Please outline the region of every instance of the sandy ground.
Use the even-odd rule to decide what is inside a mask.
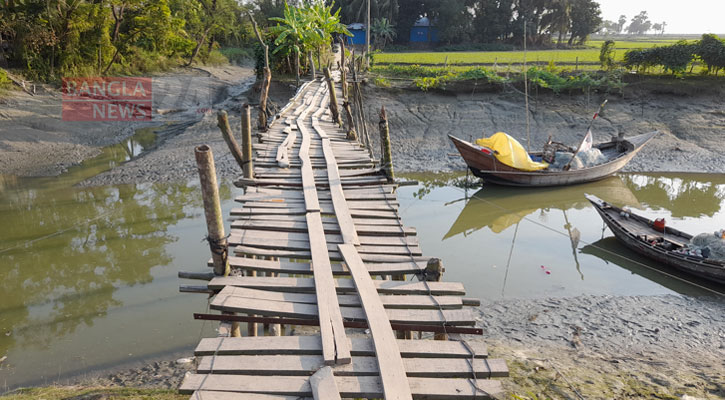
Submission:
[[[531,149],[541,149],[550,134],[557,141],[576,147],[586,132],[588,124],[600,103],[607,97],[608,103],[593,127],[595,142],[609,140],[610,136],[622,132],[628,136],[657,130],[662,133],[651,142],[625,167],[625,171],[725,172],[725,153],[723,145],[725,134],[725,81],[721,80],[719,84],[704,82],[697,87],[684,89],[664,88],[656,82],[634,83],[625,88],[624,96],[595,94],[579,95],[532,94],[530,104]],[[523,94],[513,90],[501,93],[479,93],[469,89],[464,92],[428,92],[394,89],[384,89],[368,86],[365,90],[368,119],[377,121],[378,110],[385,105],[390,125],[394,165],[399,171],[444,171],[465,169],[465,165],[446,135],[453,135],[468,140],[503,131],[515,136],[523,145],[527,144],[525,103]],[[377,124],[369,126],[373,141],[377,140]]]
[[[511,391],[525,397],[577,399],[681,398],[685,394],[702,398],[725,398],[725,302],[676,296],[619,297],[583,296],[561,299],[482,301],[480,322],[492,356],[507,358],[513,378],[504,381]],[[657,130],[663,133],[646,147],[626,168],[631,171],[674,171],[725,172],[725,90],[717,85],[684,93],[673,89],[661,90],[645,85],[626,90],[624,98],[610,95],[608,108],[594,127],[595,141],[624,130],[627,135]],[[381,105],[385,105],[391,125],[395,166],[400,171],[464,169],[446,136],[450,134],[468,138],[505,130],[525,142],[524,105],[520,93],[426,93],[369,87],[365,88],[369,116],[374,116]],[[130,125],[67,123],[60,120],[58,94],[48,89],[33,97],[20,93],[4,99],[0,111],[0,174],[52,175],[99,152],[100,147],[116,143],[131,135],[140,124]],[[193,179],[196,174],[192,149],[203,142],[212,146],[216,157],[216,167],[221,179],[237,177],[240,171],[227,149],[216,125],[216,113],[196,114],[192,103],[182,105],[154,123],[166,125],[163,140],[153,151],[82,183],[86,185]],[[602,96],[539,95],[533,96],[531,121],[532,147],[539,148],[550,133],[559,141],[576,145]],[[255,103],[258,95],[252,87],[254,79],[250,68],[232,66],[179,72],[178,76],[208,77],[213,109],[228,109],[232,127],[239,127],[239,110],[244,102]],[[164,360],[122,371],[100,372],[94,383],[130,386],[175,387],[194,364],[188,360]],[[274,84],[272,98],[281,104],[294,93],[287,84]],[[166,95],[173,96],[180,87],[168,86]]]

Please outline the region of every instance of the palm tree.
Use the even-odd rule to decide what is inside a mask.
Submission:
[[[381,18],[374,21],[371,27],[371,32],[376,48],[381,49],[385,47],[387,43],[393,41],[397,33],[395,30],[395,26],[389,22],[388,18]]]

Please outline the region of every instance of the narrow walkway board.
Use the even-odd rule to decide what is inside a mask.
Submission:
[[[348,244],[337,245],[350,270],[355,285],[361,299],[362,306],[368,321],[369,328],[373,339],[385,400],[399,399],[412,399],[410,388],[407,384],[405,370],[395,338],[384,308],[370,277],[354,247]]]

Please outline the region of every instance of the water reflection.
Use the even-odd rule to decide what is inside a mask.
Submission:
[[[199,188],[190,184],[145,184],[87,188],[70,188],[64,180],[56,181],[43,178],[22,179],[5,177],[0,195],[0,220],[3,228],[0,232],[0,356],[9,355],[0,372],[0,379],[9,385],[31,382],[55,373],[62,367],[63,374],[97,365],[118,362],[120,355],[140,354],[133,348],[110,349],[82,342],[109,338],[109,323],[135,324],[133,320],[107,318],[111,310],[127,309],[136,302],[151,302],[177,294],[178,281],[167,280],[161,291],[130,295],[136,287],[149,285],[161,275],[172,276],[176,274],[153,273],[153,267],[167,267],[186,258],[196,263],[181,265],[187,269],[201,269],[209,251],[200,241],[204,231]],[[70,340],[86,365],[67,359],[54,359],[44,354],[63,353]],[[158,341],[166,336],[168,347],[181,343],[159,332],[158,338],[133,337],[113,341],[138,340]],[[220,195],[229,204],[231,189],[223,184]],[[193,220],[196,229],[185,231],[179,227]],[[138,322],[141,333],[153,322]],[[183,310],[186,320],[177,320],[175,324],[191,321],[187,310]],[[86,171],[65,178],[74,181]],[[180,252],[176,245],[179,240],[185,243]],[[27,360],[43,360],[35,365]],[[157,351],[170,348],[161,346]],[[91,332],[91,338],[83,339]]]
[[[465,282],[469,295],[489,298],[567,296],[582,294],[631,295],[677,293],[706,295],[710,292],[665,276],[651,279],[653,271],[633,274],[630,267],[638,263],[633,261],[616,262],[587,246],[611,235],[583,194],[590,193],[616,205],[631,207],[649,218],[665,217],[671,225],[694,234],[723,228],[725,196],[725,177],[705,174],[624,174],[588,184],[565,187],[532,189],[510,188],[492,185],[468,191],[464,174],[433,175],[429,180],[425,174],[405,175],[421,183],[416,187],[398,189],[404,223],[417,227],[421,245],[426,254],[445,259],[448,280]]]
[[[636,197],[620,178],[615,176],[596,183],[557,188],[511,188],[495,185],[487,186],[479,190],[466,202],[465,206],[454,223],[443,237],[444,240],[459,234],[468,235],[484,227],[488,228],[495,233],[500,233],[511,226],[518,223],[527,216],[538,212],[538,219],[546,219],[547,215],[553,210],[557,212],[572,209],[581,209],[589,207],[589,202],[583,197],[584,193],[594,194],[614,204],[620,205],[638,206],[639,204]],[[566,224],[571,229],[568,220]]]

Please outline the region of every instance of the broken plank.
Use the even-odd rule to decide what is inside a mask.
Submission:
[[[339,400],[340,396],[332,370],[332,368],[328,366],[324,366],[316,371],[310,378],[309,382],[310,382],[312,392],[314,400]]]

